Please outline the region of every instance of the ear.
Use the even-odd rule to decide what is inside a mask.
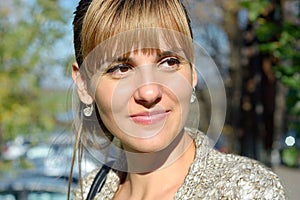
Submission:
[[[197,72],[194,65],[192,67],[192,82],[193,88],[196,87],[198,81],[198,77]]]
[[[77,90],[79,98],[81,101],[83,103],[88,105],[93,103],[93,99],[90,94],[89,94],[87,89],[86,84],[84,77],[80,72],[79,67],[76,61],[72,65],[72,78],[77,87]]]

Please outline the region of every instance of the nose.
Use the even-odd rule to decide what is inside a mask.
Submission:
[[[161,101],[162,96],[161,85],[160,85],[156,83],[148,83],[140,87],[136,90],[134,94],[134,98],[137,103],[142,105],[146,107],[146,108],[150,108],[154,106],[156,104]]]

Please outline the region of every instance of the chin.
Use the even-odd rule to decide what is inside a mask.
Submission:
[[[175,136],[171,138],[161,137],[160,136],[160,135],[165,136],[165,134],[161,133],[158,134],[150,138],[135,138],[133,137],[127,140],[122,142],[125,149],[132,152],[147,153],[153,153],[158,152],[168,147],[173,140],[174,140]]]

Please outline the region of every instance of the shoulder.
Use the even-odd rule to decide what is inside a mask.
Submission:
[[[204,135],[201,133],[195,140],[197,148],[196,158],[190,170],[190,178],[187,182],[190,187],[194,187],[196,191],[193,196],[203,199],[279,199],[285,199],[283,187],[278,177],[274,172],[255,160],[240,156],[239,155],[227,154],[222,153],[212,148]]]
[[[232,195],[237,195],[236,198],[259,199],[284,199],[284,193],[283,188],[277,175],[272,171],[260,163],[254,160],[236,155],[228,154],[223,154],[215,150],[214,149],[209,157],[208,167],[214,169],[215,177],[218,181],[214,183],[216,189],[222,190],[226,191]]]

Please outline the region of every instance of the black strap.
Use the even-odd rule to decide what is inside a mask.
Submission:
[[[107,175],[109,171],[111,168],[109,166],[105,165],[103,165],[101,169],[98,172],[95,177],[91,186],[88,194],[86,200],[93,200],[97,193],[100,192],[106,180]]]

